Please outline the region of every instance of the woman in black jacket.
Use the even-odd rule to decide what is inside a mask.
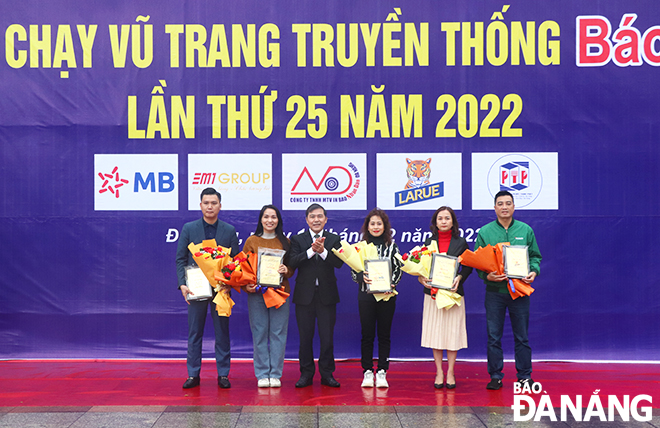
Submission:
[[[421,347],[432,348],[436,367],[435,388],[439,389],[445,386],[449,389],[454,389],[456,385],[454,369],[458,349],[467,348],[467,336],[465,318],[465,309],[464,298],[461,305],[454,305],[449,309],[437,309],[429,279],[419,276],[419,281],[424,287],[424,303]],[[466,240],[460,236],[458,223],[454,211],[449,207],[444,206],[435,211],[431,221],[430,228],[433,234],[424,244],[429,245],[433,239],[438,243],[438,252],[457,257],[469,248]],[[472,271],[471,267],[461,265],[460,270],[454,281],[452,291],[464,296],[463,284]],[[443,350],[447,350],[448,369],[445,383],[442,365]]]
[[[396,295],[388,292],[387,300],[383,299],[378,302],[374,295],[367,293],[367,285],[371,282],[367,275],[351,271],[353,280],[359,284],[358,301],[362,335],[361,344],[361,361],[364,373],[362,387],[374,387],[373,356],[374,341],[377,330],[378,338],[378,363],[375,386],[381,388],[389,387],[386,377],[386,372],[389,368],[390,340],[391,329],[396,303]],[[373,208],[366,217],[362,229],[363,239],[368,243],[372,243],[377,247],[379,258],[386,258],[390,260],[392,271],[391,287],[393,291],[401,278],[400,261],[394,257],[399,251],[397,246],[392,240],[390,223],[387,214],[379,208]]]

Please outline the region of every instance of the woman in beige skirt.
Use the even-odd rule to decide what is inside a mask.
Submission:
[[[422,334],[421,346],[432,349],[436,367],[435,388],[440,389],[445,386],[449,389],[454,389],[456,384],[454,369],[458,349],[467,348],[467,336],[465,318],[465,309],[464,298],[461,305],[455,305],[448,309],[438,309],[431,292],[432,288],[427,277],[418,276],[419,281],[424,287],[424,300]],[[443,206],[436,210],[431,221],[430,228],[433,234],[424,244],[429,245],[433,239],[437,242],[439,252],[457,257],[469,248],[465,239],[460,237],[458,221],[454,212],[450,207]],[[459,272],[454,281],[452,290],[464,297],[463,283],[472,272],[472,268],[461,265]],[[443,356],[443,349],[447,351],[448,368],[445,382],[442,364]]]

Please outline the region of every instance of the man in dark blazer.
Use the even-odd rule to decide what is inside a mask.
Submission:
[[[188,323],[189,327],[187,361],[188,379],[183,383],[183,388],[192,388],[198,386],[200,382],[200,377],[202,353],[202,341],[205,321],[210,305],[215,334],[215,353],[218,376],[218,385],[222,388],[231,388],[228,378],[230,366],[230,345],[228,317],[220,317],[212,303],[212,298],[200,300],[190,300],[189,296],[193,296],[186,283],[186,267],[195,264],[188,247],[191,242],[198,244],[207,239],[215,239],[217,244],[224,247],[231,248],[231,256],[239,253],[238,241],[234,227],[218,219],[218,214],[221,208],[221,195],[212,187],[202,190],[200,207],[203,214],[203,218],[184,224],[177,244],[176,263],[179,288],[188,305]]]
[[[335,256],[331,249],[340,247],[340,236],[323,230],[327,220],[325,208],[317,204],[311,204],[306,211],[306,219],[309,229],[291,238],[290,268],[298,270],[293,295],[300,338],[299,357],[301,376],[295,387],[301,388],[312,385],[315,368],[313,349],[313,340],[315,332],[315,324],[318,323],[320,343],[319,369],[322,384],[333,387],[341,385],[332,377],[335,369],[333,336],[336,319],[336,304],[340,301],[334,269],[342,266],[343,262]]]

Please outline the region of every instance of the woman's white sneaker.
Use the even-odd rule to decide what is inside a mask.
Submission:
[[[377,371],[376,376],[376,387],[379,388],[387,388],[390,386],[389,385],[386,379],[386,374],[385,370],[381,369]]]
[[[372,370],[368,370],[364,372],[364,377],[362,382],[361,387],[374,387],[374,375]]]

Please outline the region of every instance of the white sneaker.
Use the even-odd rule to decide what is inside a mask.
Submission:
[[[382,369],[381,369],[377,371],[376,376],[376,387],[379,388],[387,388],[390,386],[389,385],[386,379],[386,372]]]
[[[281,387],[281,383],[280,379],[275,378],[271,378],[270,377],[269,382],[270,387],[276,388],[280,388]]]
[[[374,387],[374,375],[372,370],[368,370],[364,372],[364,377],[362,382],[361,387]]]
[[[268,378],[263,378],[258,380],[258,387],[261,388],[267,388],[271,386]]]

